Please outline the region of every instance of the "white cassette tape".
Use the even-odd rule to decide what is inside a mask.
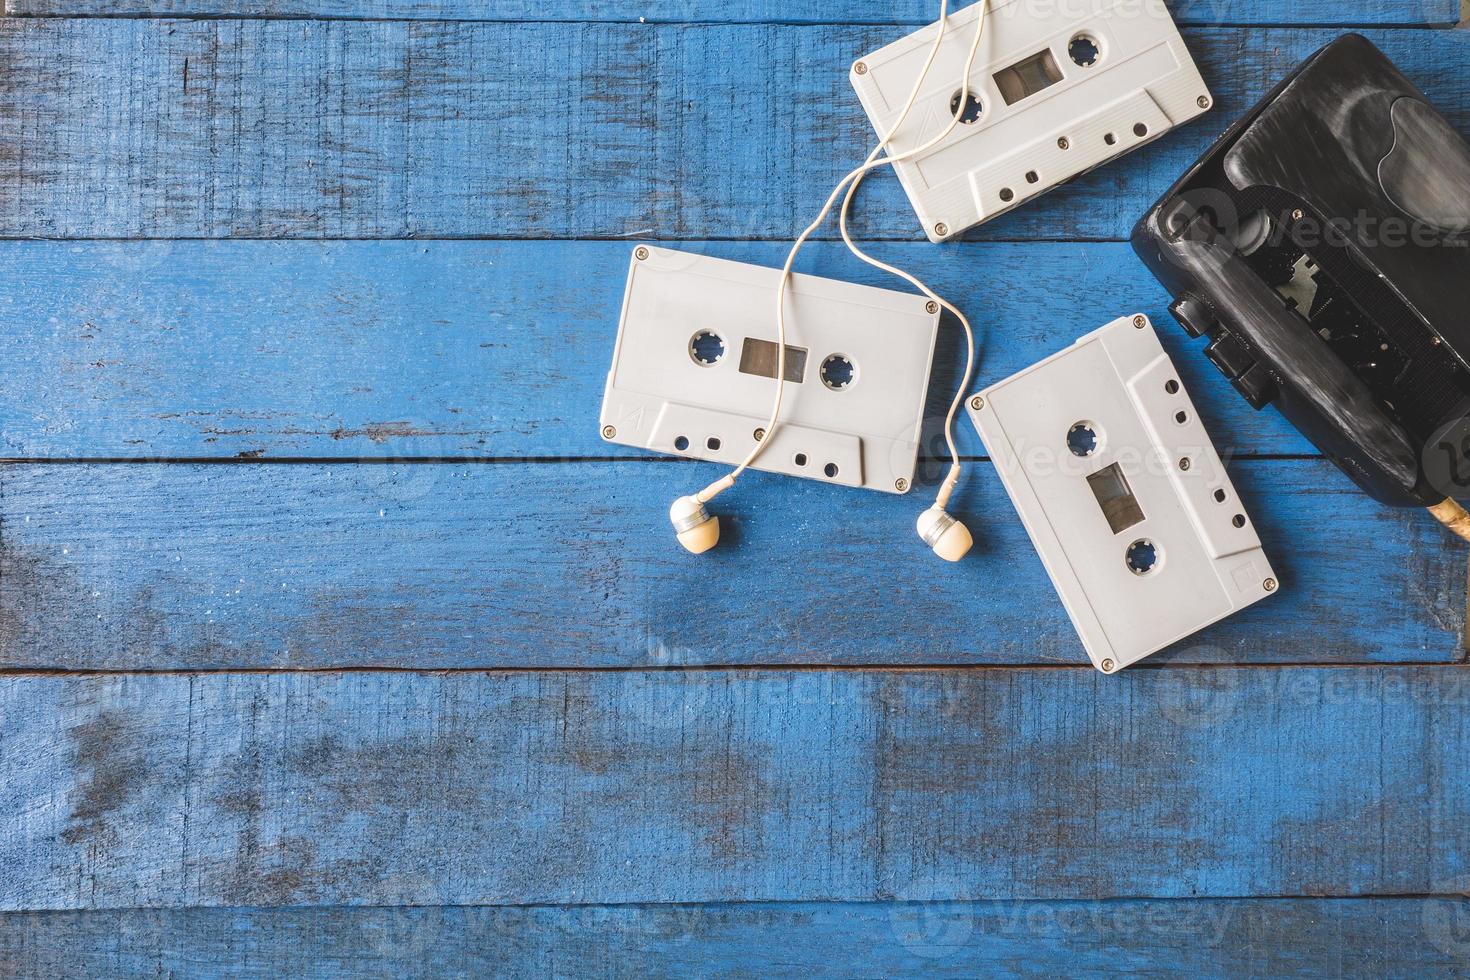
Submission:
[[[604,440],[660,452],[737,465],[764,435],[774,397],[777,366],[776,299],[780,270],[641,245],[634,250],[612,367],[608,376],[600,419]],[[904,494],[912,485],[939,320],[938,310],[924,296],[794,274],[787,291],[786,386],[779,427],[753,468],[851,486]]]
[[[1196,411],[1146,316],[1119,319],[1040,363],[988,389],[969,403],[970,414],[1095,667],[1107,673],[1126,667],[1277,591],[1277,581],[1256,533]]]
[[[1138,147],[1208,110],[1212,98],[1162,0],[991,0],[984,32],[969,82],[971,95],[961,112],[962,123],[939,145],[913,158],[894,167],[931,241],[942,241],[991,219]],[[912,110],[888,149],[895,156],[928,142],[942,131],[959,108],[960,81],[983,0],[952,16],[942,45]],[[904,106],[940,27],[936,23],[861,59],[852,66],[852,83],[877,133],[888,133]]]

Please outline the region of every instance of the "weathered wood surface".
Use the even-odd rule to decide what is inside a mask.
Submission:
[[[8,285],[1,295],[0,455],[31,458],[525,458],[632,457],[640,452],[606,443],[598,435],[598,413],[620,313],[631,243],[495,242],[16,242],[0,244]],[[1168,296],[1125,244],[970,244],[949,248],[895,242],[880,251],[922,274],[969,313],[981,336],[980,382],[992,383],[1032,364],[1118,316],[1144,311],[1152,315],[1222,455],[1315,455],[1315,449],[1273,411],[1253,412],[1167,315]],[[926,455],[947,456],[940,429],[963,365],[958,324],[945,321],[931,391]],[[840,244],[818,243],[802,261],[805,271],[886,286],[904,285],[851,258]],[[783,245],[718,242],[687,245],[707,254],[779,267],[786,254]],[[956,431],[963,454],[981,456],[985,450],[969,421],[961,419]]]
[[[312,905],[562,904],[894,900],[922,890],[924,899],[1347,896],[1442,893],[1464,879],[1470,797],[1470,671],[1447,667],[1310,669],[1182,668],[1102,676],[1089,669],[997,670],[150,674],[12,677],[0,681],[7,736],[0,744],[0,811],[10,815],[0,843],[0,910]]]
[[[6,0],[5,12],[21,16],[289,17],[435,20],[768,23],[928,24],[935,19],[938,0],[790,0],[777,5],[764,0],[644,0],[635,4],[620,0],[563,0],[551,4],[529,0]],[[1176,22],[1188,25],[1453,25],[1460,19],[1459,0],[1166,0]],[[953,0],[954,11],[968,5],[967,0]],[[1074,8],[1058,3],[1057,10]]]
[[[679,549],[667,524],[668,501],[713,478],[712,464],[602,463],[531,465],[7,465],[0,472],[0,660],[11,667],[115,670],[298,667],[662,667],[763,664],[1087,664],[1082,648],[990,464],[975,464],[953,507],[973,528],[978,546],[965,563],[935,562],[913,532],[931,485],[904,498],[755,474],[720,500],[723,547],[698,558]],[[1283,585],[1271,599],[1177,646],[1150,663],[1445,662],[1462,658],[1466,565],[1460,548],[1424,513],[1381,508],[1349,486],[1323,461],[1237,462],[1231,473]]]
[[[872,140],[846,79],[851,59],[894,38],[893,28],[843,26],[543,24],[7,18],[0,28],[0,237],[549,238],[783,239]],[[1186,35],[1217,100],[1215,112],[1139,152],[983,229],[987,238],[1117,239],[1220,131],[1309,53],[1341,32],[1327,29],[1196,28]],[[1470,121],[1465,31],[1379,30],[1369,32],[1456,124]],[[859,234],[918,239],[915,217],[893,179],[884,178],[864,197]]]
[[[137,910],[0,914],[0,969],[15,980],[53,980],[57,977],[227,975],[237,978],[380,976],[683,978],[694,976],[851,978],[860,958],[862,975],[955,978],[1143,975],[1206,977],[1363,976],[1405,978],[1462,974],[1470,963],[1470,944],[1459,925],[1470,912],[1463,895],[1403,899],[1374,899],[1033,902],[1004,901],[643,906]]]
[[[1342,25],[1450,24],[1453,0],[1183,0],[1172,5],[1218,101],[1205,120],[982,231],[993,243],[929,247],[891,176],[870,182],[858,230],[963,302],[985,331],[983,377],[994,381],[1124,311],[1151,314],[1219,443],[1283,581],[1281,594],[1137,670],[1109,679],[1093,673],[988,463],[975,464],[956,507],[977,531],[977,555],[954,569],[927,559],[911,528],[922,495],[893,498],[756,475],[719,502],[730,547],[696,560],[675,549],[663,512],[713,467],[646,460],[598,440],[594,423],[632,239],[686,241],[711,254],[775,264],[783,240],[871,138],[845,79],[849,60],[930,18],[932,0],[528,5],[524,0],[6,0],[0,28],[0,238],[485,238],[474,242],[33,242],[0,243],[0,455],[50,461],[0,465],[0,471],[0,973],[8,975],[931,975],[1457,975],[1470,971],[1470,831],[1464,556],[1426,517],[1368,502],[1271,412],[1250,413],[1163,316],[1164,296],[1117,238],[1217,132]],[[1465,31],[1369,30],[1462,129],[1470,127]],[[813,249],[811,271],[879,283],[829,244]],[[948,330],[930,408],[937,411],[955,373]]]

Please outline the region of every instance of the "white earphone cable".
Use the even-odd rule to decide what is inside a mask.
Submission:
[[[948,24],[948,0],[941,0],[937,34],[925,63],[900,114],[862,165],[840,179],[815,220],[797,237],[783,267],[777,295],[777,387],[771,414],[763,436],[735,469],[694,496],[703,504],[730,487],[772,441],[778,422],[784,393],[786,336],[785,299],[795,260],[811,235],[826,221],[838,199],[847,190],[839,217],[843,240],[852,253],[867,263],[904,279],[933,301],[955,314],[964,328],[968,350],[965,375],[946,418],[945,435],[952,461],[951,470],[939,491],[938,505],[945,506],[958,480],[961,468],[953,435],[953,422],[972,377],[975,348],[972,326],[960,311],[910,274],[867,255],[852,242],[847,226],[847,216],[856,190],[868,172],[920,155],[947,139],[959,124],[969,100],[969,80],[984,32],[988,0],[981,0],[976,31],[968,54],[960,84],[959,102],[948,125],[937,136],[901,154],[880,157],[911,112],[945,37]]]

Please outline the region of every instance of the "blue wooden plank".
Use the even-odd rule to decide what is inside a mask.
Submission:
[[[1122,974],[1210,978],[1358,976],[1405,978],[1458,975],[1470,965],[1470,949],[1458,925],[1470,911],[1464,895],[1398,899],[1329,899],[1202,901],[794,903],[644,906],[129,910],[0,914],[0,960],[8,977],[40,980],[87,976],[128,977],[334,978],[347,976],[768,977],[1102,977]]]
[[[1451,667],[1143,670],[1108,678],[1087,670],[536,672],[429,674],[397,672],[13,676],[0,679],[0,709],[6,721],[0,789],[0,910],[312,905],[582,904],[1024,898],[1357,896],[1446,893],[1470,871],[1470,717],[1466,670]]]
[[[6,12],[17,16],[279,17],[418,19],[428,20],[670,22],[819,24],[831,23],[926,24],[936,19],[937,0],[763,0],[646,0],[634,6],[620,0],[576,0],[550,4],[528,0],[7,0]],[[1459,21],[1459,0],[1167,0],[1176,22],[1191,25],[1453,25]],[[952,10],[968,6],[967,0],[954,0]]]
[[[934,559],[912,530],[940,472],[936,467],[919,491],[904,498],[755,473],[719,501],[724,537],[718,550],[695,558],[677,548],[666,518],[668,502],[713,478],[712,464],[606,463],[541,465],[10,465],[0,471],[0,658],[12,667],[100,669],[361,667],[650,667],[743,664],[1087,664],[1079,643],[989,463],[975,465],[952,508],[972,527],[978,547],[954,567]],[[1464,558],[1439,526],[1422,512],[1384,509],[1350,488],[1325,461],[1238,462],[1231,471],[1283,585],[1273,598],[1161,655],[1155,663],[1441,662],[1460,659],[1465,599]]]
[[[29,458],[565,458],[639,455],[600,439],[597,419],[621,306],[631,243],[485,242],[306,243],[248,242],[95,243],[17,242],[0,245],[9,285],[0,295],[0,362],[7,366],[0,390],[0,455]],[[1125,244],[974,244],[950,248],[898,243],[880,251],[920,273],[967,310],[983,336],[978,386],[1011,375],[1117,316],[1150,312],[1222,454],[1316,455],[1314,449],[1272,410],[1254,413],[1190,343],[1166,312],[1169,298]],[[957,324],[944,329],[930,400],[926,454],[943,458],[942,422],[963,365]],[[850,258],[840,245],[819,242],[801,264],[806,271],[886,286],[904,285]],[[778,267],[785,255],[780,244],[693,243],[691,250]],[[982,456],[985,449],[968,422],[956,427],[962,453]]]
[[[0,147],[0,237],[602,238],[626,237],[776,239],[787,238],[873,139],[846,78],[852,59],[895,38],[894,28],[199,20],[187,21],[8,18],[0,26]],[[983,229],[989,239],[1117,239],[1222,129],[1336,30],[1188,29],[1187,40],[1217,98],[1214,113],[1151,146]],[[1466,31],[1378,30],[1370,32],[1458,125],[1470,123],[1470,73],[1464,72]],[[865,194],[861,235],[918,239],[915,217],[891,176]]]

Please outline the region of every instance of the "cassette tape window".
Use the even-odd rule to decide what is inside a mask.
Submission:
[[[876,132],[893,132],[894,168],[928,237],[935,242],[950,239],[1151,141],[1208,110],[1213,100],[1163,0],[1111,0],[1085,5],[1034,4],[1026,0],[996,0],[990,4],[991,33],[977,64],[963,77],[966,105],[960,126],[935,143],[931,138],[958,108],[958,87],[940,71],[926,81],[911,113],[898,113],[899,97],[913,82],[922,50],[933,43],[936,27],[932,25],[857,60],[850,80]],[[943,63],[959,64],[958,35],[951,35],[940,55]],[[983,15],[979,2],[951,18],[956,29]]]
[[[1146,316],[1121,318],[1032,367],[985,390],[971,407],[970,415],[1095,667],[1111,674],[1277,591],[1275,576],[1213,444]]]

